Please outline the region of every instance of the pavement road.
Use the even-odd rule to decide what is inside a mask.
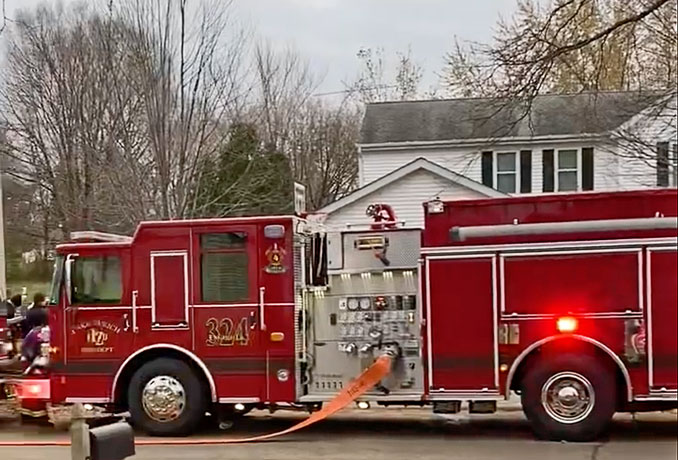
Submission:
[[[389,409],[348,410],[307,429],[272,441],[250,444],[216,446],[156,447],[138,446],[134,460],[298,460],[312,459],[335,460],[397,460],[401,459],[490,460],[504,459],[513,460],[631,460],[677,459],[678,417],[675,413],[638,414],[635,419],[626,414],[616,415],[608,437],[594,443],[555,443],[535,440],[521,412],[507,411],[488,416],[463,414],[448,416],[437,416],[424,409]],[[203,432],[199,436],[203,438],[229,437],[236,438],[281,430],[301,419],[303,415],[280,412],[273,415],[255,414],[247,417],[228,432]],[[0,460],[63,460],[70,458],[70,448],[0,447]],[[68,436],[47,427],[28,427],[10,423],[0,423],[0,441],[27,439],[59,439]]]

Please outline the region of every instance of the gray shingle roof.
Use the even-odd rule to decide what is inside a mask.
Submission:
[[[411,141],[435,141],[537,136],[604,133],[618,127],[658,99],[656,95],[642,95],[636,92],[601,92],[558,95],[541,95],[534,99],[528,116],[524,105],[517,103],[508,103],[504,100],[477,98],[377,103],[367,105],[361,133],[361,144],[370,144]]]

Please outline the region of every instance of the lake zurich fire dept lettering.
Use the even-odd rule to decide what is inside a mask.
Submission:
[[[107,346],[112,334],[119,334],[121,328],[109,322],[101,320],[94,320],[80,323],[73,327],[70,333],[75,334],[79,331],[84,331],[86,346],[81,347],[80,351],[83,353],[112,353],[115,349],[111,346]]]

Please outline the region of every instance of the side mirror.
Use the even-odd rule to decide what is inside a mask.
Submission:
[[[75,261],[75,257],[77,257],[77,254],[70,254],[66,257],[65,266],[65,288],[67,297],[68,305],[72,305],[72,266]]]

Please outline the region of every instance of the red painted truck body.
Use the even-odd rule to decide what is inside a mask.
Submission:
[[[475,408],[494,409],[493,403],[516,391],[529,403],[531,376],[544,375],[546,362],[558,363],[570,356],[585,356],[581,362],[596,362],[608,375],[580,379],[552,371],[557,378],[542,387],[542,398],[556,398],[555,411],[576,412],[572,407],[594,407],[589,393],[598,390],[598,401],[604,401],[599,382],[607,382],[607,391],[615,396],[614,411],[675,407],[677,384],[677,275],[676,234],[677,198],[674,190],[575,194],[425,203],[425,227],[421,232],[418,274],[421,327],[423,390],[400,403],[433,404],[436,411],[457,411],[459,401],[472,401]],[[316,314],[305,307],[310,291],[315,291],[306,262],[311,246],[302,244],[306,221],[297,217],[259,217],[142,223],[132,238],[103,242],[76,242],[58,246],[59,263],[72,264],[71,276],[88,260],[98,264],[118,264],[121,289],[108,304],[79,298],[68,276],[56,276],[61,295],[50,311],[51,340],[50,403],[55,404],[81,402],[128,408],[132,378],[144,364],[162,357],[184,361],[201,382],[205,397],[211,404],[266,406],[310,402],[302,375],[307,364],[299,350],[305,315]],[[203,273],[206,259],[231,256],[236,272],[223,274],[241,281],[224,287],[234,301],[211,300]],[[571,439],[584,439],[580,434],[548,428],[540,432]],[[209,243],[212,234],[233,234],[233,244]],[[380,225],[363,233],[388,236],[399,229]],[[560,425],[581,423],[563,416]]]
[[[424,287],[428,316],[428,374],[431,398],[447,398],[459,393],[472,398],[506,392],[512,386],[517,389],[518,381],[532,353],[550,343],[564,353],[568,346],[586,344],[610,359],[618,373],[622,402],[676,399],[677,319],[676,230],[627,230],[525,235],[501,235],[457,241],[449,239],[452,227],[512,225],[644,218],[677,216],[676,191],[661,191],[565,195],[452,202],[445,203],[444,211],[438,214],[427,213],[423,235]],[[568,336],[557,332],[557,319],[565,316],[577,319],[578,329]],[[647,338],[643,349],[633,350],[631,340]],[[453,327],[455,334],[448,333],[452,324],[460,324],[464,327]]]

